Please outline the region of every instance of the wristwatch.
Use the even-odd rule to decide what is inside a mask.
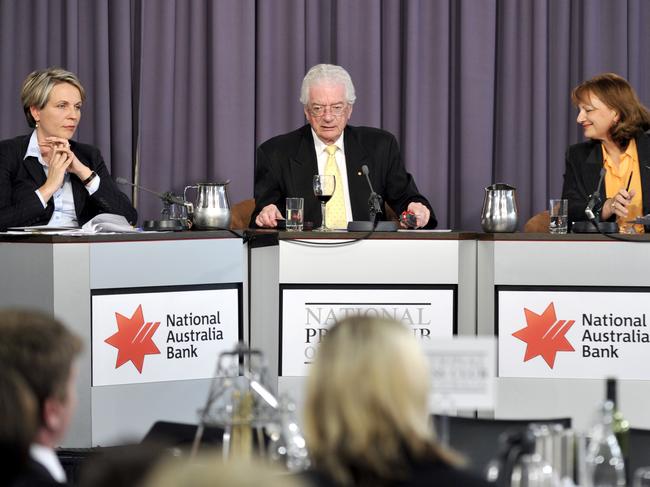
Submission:
[[[84,180],[81,182],[85,185],[88,185],[97,175],[98,174],[94,171],[92,171],[90,175]]]

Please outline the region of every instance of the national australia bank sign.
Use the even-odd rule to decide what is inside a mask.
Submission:
[[[280,365],[279,376],[305,376],[317,350],[318,346],[331,326],[338,321],[350,316],[364,316],[394,319],[403,323],[409,328],[417,339],[426,341],[439,337],[449,338],[454,335],[455,319],[455,287],[400,288],[376,287],[305,287],[281,286]]]
[[[241,337],[241,290],[239,284],[216,284],[205,286],[184,286],[169,288],[124,289],[92,291],[92,385],[96,386],[208,378],[213,376],[219,354],[233,348]]]
[[[650,380],[650,369],[644,366],[650,351],[650,291],[644,288],[535,288],[501,286],[498,290],[498,349],[499,377],[577,378],[594,379],[612,376],[622,379]]]

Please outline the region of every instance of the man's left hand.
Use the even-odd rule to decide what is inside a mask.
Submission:
[[[421,228],[427,225],[430,217],[430,210],[426,206],[421,203],[417,202],[412,202],[407,206],[407,211],[413,212],[416,218],[416,228]],[[407,228],[403,223],[399,223],[402,228]]]

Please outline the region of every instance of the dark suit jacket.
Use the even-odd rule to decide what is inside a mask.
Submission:
[[[47,224],[54,211],[54,204],[51,198],[45,209],[35,192],[47,180],[42,166],[36,157],[24,157],[32,134],[0,141],[0,231],[12,226],[22,226]],[[121,192],[111,177],[97,148],[70,140],[70,148],[80,161],[98,174],[101,179],[99,188],[93,195],[89,195],[81,180],[74,175],[70,175],[76,213],[78,222],[82,225],[95,216],[101,213],[113,213],[123,215],[131,224],[137,221],[137,213],[124,193]]]
[[[419,202],[428,207],[431,213],[427,228],[435,228],[437,220],[429,202],[419,192],[412,177],[406,170],[402,162],[397,141],[390,133],[376,128],[346,126],[344,134],[344,142],[348,182],[353,220],[369,221],[368,200],[370,193],[367,182],[361,171],[363,164],[368,165],[370,178],[374,189],[398,215],[405,210],[410,202]],[[273,204],[284,214],[286,197],[304,197],[304,220],[313,222],[315,227],[321,224],[320,203],[313,194],[312,181],[314,175],[319,173],[311,128],[308,124],[295,131],[275,137],[258,146],[256,157],[255,184],[254,192],[256,205],[251,221],[251,227],[255,227],[255,218],[266,205]]]
[[[587,220],[584,211],[589,201],[589,197],[596,190],[600,176],[600,171],[603,166],[603,160],[601,142],[592,140],[570,146],[566,153],[566,167],[562,194],[562,198],[568,199],[568,217],[570,222]],[[650,137],[647,133],[639,134],[636,139],[640,170],[640,176],[642,191],[643,214],[650,213]],[[601,189],[602,201],[604,202],[606,198],[605,182]],[[610,221],[615,221],[615,217],[611,217]]]
[[[414,461],[405,466],[402,478],[383,481],[376,479],[363,478],[363,471],[358,471],[360,477],[353,485],[367,487],[365,486],[381,487],[385,486],[398,487],[489,487],[493,485],[471,473],[455,468],[438,461]],[[325,473],[312,470],[301,475],[310,486],[317,487],[339,487],[338,483]]]
[[[18,475],[10,485],[12,487],[63,487],[69,485],[59,483],[55,480],[44,466],[31,458],[25,470],[19,475]]]

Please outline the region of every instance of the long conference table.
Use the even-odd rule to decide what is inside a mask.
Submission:
[[[650,428],[647,412],[650,398],[646,317],[650,312],[650,256],[647,236],[636,237],[637,242],[617,242],[598,235],[492,234],[417,231],[376,234],[254,231],[242,238],[224,231],[83,236],[0,235],[0,307],[28,307],[52,313],[81,335],[85,346],[79,366],[78,410],[63,446],[80,447],[117,444],[140,439],[157,420],[195,423],[204,404],[219,352],[231,349],[239,339],[265,352],[272,385],[301,403],[305,378],[320,340],[334,321],[352,313],[396,318],[406,323],[420,341],[455,335],[498,336],[498,372],[496,401],[494,417],[525,418],[571,416],[579,430],[589,426],[592,410],[604,394],[604,376],[620,377],[619,405],[634,427]]]

